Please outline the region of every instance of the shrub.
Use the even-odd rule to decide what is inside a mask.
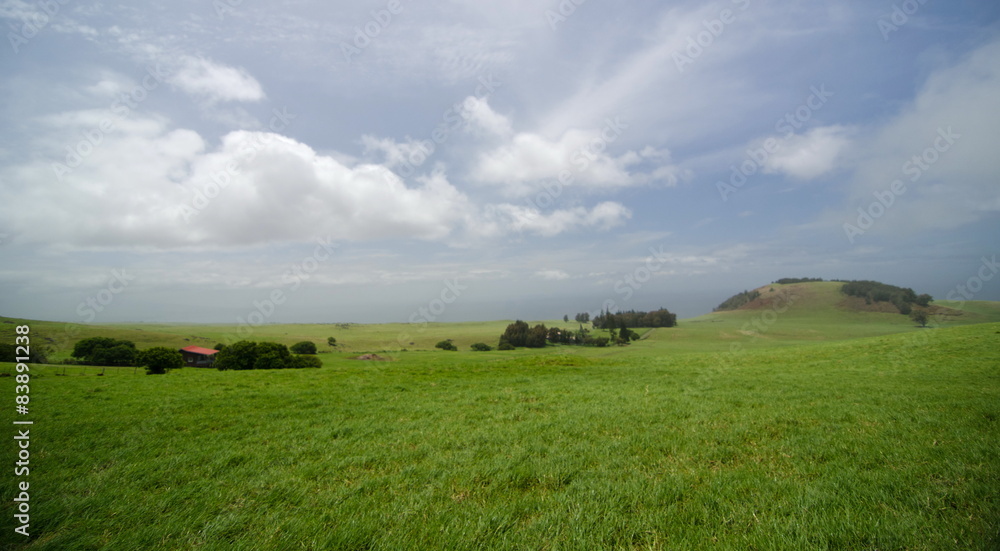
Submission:
[[[456,351],[459,349],[453,344],[451,339],[447,339],[439,342],[434,347],[437,348],[448,351]]]
[[[183,356],[178,350],[165,347],[153,347],[148,349],[141,351],[136,354],[136,365],[145,367],[147,374],[165,374],[170,369],[178,369],[184,367]]]
[[[292,367],[297,368],[318,368],[322,367],[323,363],[321,359],[314,355],[298,355],[293,357]]]
[[[492,351],[493,347],[485,343],[475,343],[470,346],[473,351]]]
[[[297,354],[316,354],[318,350],[314,342],[308,341],[302,341],[297,343],[296,343],[289,347],[291,352]]]
[[[515,350],[516,348],[508,342],[506,341],[501,341],[499,344],[497,349],[501,351],[506,351]]]
[[[244,370],[253,369],[257,358],[256,350],[257,346],[256,342],[246,341],[239,341],[226,347],[216,355],[215,366],[220,370]]]
[[[128,366],[134,364],[136,351],[134,342],[104,337],[91,337],[77,342],[74,346],[71,356],[78,359],[87,364],[96,365]]]

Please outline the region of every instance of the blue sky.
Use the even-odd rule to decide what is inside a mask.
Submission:
[[[1000,4],[991,1],[685,2],[512,1],[498,5],[456,0],[428,5],[401,0],[361,2],[133,2],[127,7],[88,2],[3,0],[0,6],[6,37],[0,48],[0,192],[0,308],[5,316],[85,322],[158,321],[217,322],[356,322],[548,319],[601,308],[670,309],[683,317],[701,315],[732,294],[783,277],[877,279],[945,298],[961,286],[974,299],[1000,300],[1000,277],[992,277],[1000,227]]]

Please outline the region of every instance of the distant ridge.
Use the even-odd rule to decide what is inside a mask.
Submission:
[[[917,295],[911,290],[877,282],[861,281],[824,280],[809,278],[786,278],[758,288],[737,293],[719,305],[713,312],[718,313],[780,309],[807,312],[816,315],[826,312],[886,314],[900,315],[910,313],[907,307],[920,308],[926,303],[928,312],[942,321],[962,319],[967,322],[980,322],[997,321],[997,317],[979,312],[992,312],[992,308],[962,309],[952,308],[948,301],[932,301],[929,295]],[[914,295],[905,304],[895,293],[905,293]],[[844,292],[845,286],[853,295]]]

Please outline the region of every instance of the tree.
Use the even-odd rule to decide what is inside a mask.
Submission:
[[[517,320],[513,323],[508,325],[500,339],[503,343],[505,341],[514,347],[523,347],[527,344],[529,329],[529,325],[525,322],[521,320]]]
[[[253,369],[257,358],[256,347],[257,349],[257,343],[249,341],[239,341],[226,347],[216,355],[214,366],[220,370],[246,370]]]
[[[470,346],[473,351],[492,351],[493,347],[485,343],[475,343]]]
[[[128,366],[134,364],[136,350],[135,345],[132,341],[122,340],[105,337],[91,337],[77,342],[74,346],[71,356],[89,364],[96,365]]]
[[[145,367],[147,374],[165,374],[170,369],[178,369],[184,367],[183,356],[178,350],[165,347],[153,347],[136,353],[136,365]]]
[[[586,323],[590,322],[590,314],[585,312],[583,313],[577,313],[574,319],[579,323]]]
[[[17,350],[18,346],[12,343],[0,343],[0,362],[16,362],[18,357],[24,357],[23,349]],[[28,358],[28,363],[35,364],[43,364],[47,363],[47,357],[52,351],[47,347],[34,344],[30,344]]]
[[[302,341],[292,345],[290,348],[290,352],[297,354],[310,354],[314,355],[317,354],[317,348],[314,342],[308,341]]]
[[[225,344],[220,342],[220,343],[215,344],[213,348],[214,349],[220,352],[225,349],[226,345]]]
[[[332,347],[336,347],[337,343],[336,338],[332,337],[328,337],[327,342],[328,346]]]
[[[97,348],[89,358],[89,362],[95,365],[114,366],[130,366],[134,364],[137,352],[134,346],[129,346],[122,344],[107,348]]]
[[[566,323],[568,323],[569,319],[568,315],[564,315],[563,317],[563,321]]]
[[[257,344],[256,349],[257,358],[252,369],[281,369],[291,367],[292,358],[287,346],[278,343],[268,342],[262,342]]]
[[[926,294],[922,294],[917,296],[916,300],[916,304],[922,307],[928,307],[933,299],[932,295]]]
[[[531,348],[542,348],[546,346],[548,331],[546,327],[542,324],[538,324],[529,331],[526,342],[524,346]]]
[[[923,309],[914,309],[910,314],[911,319],[915,322],[920,324],[922,327],[926,327],[927,323],[929,322],[930,318],[928,311]]]
[[[453,344],[452,339],[449,339],[438,342],[434,347],[437,348],[448,351],[456,351],[459,349]]]
[[[316,356],[312,355],[298,355],[293,357],[293,359],[291,367],[296,368],[318,368],[322,367],[322,360]]]

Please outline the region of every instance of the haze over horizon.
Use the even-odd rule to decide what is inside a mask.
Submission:
[[[644,310],[666,307],[683,319],[706,313],[733,294],[784,277],[879,280],[944,299],[977,280],[962,299],[1000,300],[996,261],[1000,228],[1000,3],[983,1],[851,1],[819,5],[751,0],[638,2],[623,6],[584,1],[510,2],[497,6],[459,0],[427,6],[402,0],[321,3],[310,0],[280,7],[233,0],[116,6],[87,2],[0,0],[0,17],[9,30],[0,49],[3,103],[0,107],[0,315],[58,321],[235,323],[257,311],[265,323],[424,321],[423,308],[438,321],[559,318],[605,307]]]

